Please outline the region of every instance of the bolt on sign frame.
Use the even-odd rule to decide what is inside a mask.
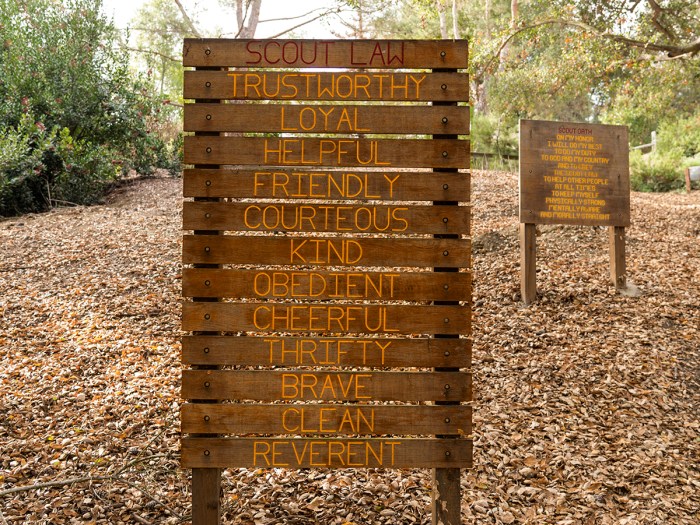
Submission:
[[[183,53],[185,113],[185,164],[183,218],[183,330],[189,333],[182,340],[182,466],[193,470],[193,524],[219,524],[222,468],[434,468],[432,522],[460,524],[460,469],[472,466],[471,407],[471,273],[468,75],[467,41],[317,40],[252,40],[186,39]]]

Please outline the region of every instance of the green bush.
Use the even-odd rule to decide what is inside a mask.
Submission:
[[[681,150],[675,149],[663,153],[658,151],[644,155],[637,151],[630,153],[630,178],[631,188],[636,191],[655,192],[662,192],[676,190],[684,187],[683,162]]]
[[[153,94],[154,90],[147,79],[135,77],[130,71],[127,52],[120,51],[117,33],[109,21],[101,15],[101,0],[0,0],[0,107],[0,216],[45,210],[56,203],[67,202],[86,204],[98,201],[105,187],[119,175],[134,169],[147,176],[160,167],[171,168],[177,163],[168,147],[159,134],[168,115],[162,98]]]

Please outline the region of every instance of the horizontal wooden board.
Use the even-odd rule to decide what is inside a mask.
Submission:
[[[328,337],[238,336],[194,335],[182,337],[182,363],[193,365],[258,366],[302,366],[325,367],[345,366],[364,367],[422,367],[471,368],[472,340],[465,338],[382,338]]]
[[[185,169],[183,177],[183,197],[311,199],[413,201],[457,201],[468,202],[470,198],[470,174],[445,172],[348,171],[298,170],[273,170],[262,168],[258,170],[198,169]]]
[[[467,405],[386,405],[364,404],[232,404],[186,403],[181,406],[181,432],[193,434],[242,434],[347,435],[471,435],[471,407]]]
[[[520,124],[520,222],[538,224],[562,224],[596,226],[630,226],[629,144],[627,127],[564,122],[522,120]]]
[[[327,134],[454,134],[469,135],[469,108],[465,106],[411,106],[343,105],[261,104],[256,103],[238,104],[186,104],[184,108],[184,131],[279,133],[300,134],[308,133]]]
[[[388,438],[353,439],[293,438],[288,439],[258,438],[182,438],[181,443],[181,464],[183,468],[317,468],[321,467],[338,468],[472,468],[472,439],[410,439]]]
[[[398,204],[392,205],[370,205],[262,202],[183,202],[183,229],[187,230],[271,232],[310,232],[414,234],[458,234],[469,235],[471,211],[470,206],[439,206]]]
[[[397,238],[360,238],[288,237],[209,235],[184,235],[183,240],[183,264],[249,264],[272,265],[420,267],[470,267],[471,244],[469,239],[419,239]]]
[[[182,398],[192,400],[221,400],[225,399],[242,400],[246,399],[268,401],[284,400],[289,401],[313,400],[336,401],[471,401],[471,372],[380,372],[362,371],[344,372],[301,370],[275,371],[269,370],[182,370]]]
[[[468,65],[468,44],[466,40],[272,40],[227,39],[185,39],[183,51],[183,66],[210,66],[260,68],[344,68],[407,69],[414,68],[427,69],[444,68],[465,69]]]
[[[191,136],[185,136],[184,141],[184,163],[189,164],[259,166],[319,167],[412,168],[469,168],[469,141],[445,139],[425,140],[362,139],[350,138],[306,138],[266,137]]]
[[[182,329],[186,331],[237,331],[274,333],[281,332],[298,333],[302,332],[325,333],[404,334],[458,334],[469,335],[471,328],[471,312],[469,306],[437,306],[391,305],[295,303],[259,303],[185,302],[182,306]]]
[[[340,101],[344,102],[363,101],[404,102],[437,101],[451,101],[456,102],[469,100],[469,76],[465,73],[439,73],[417,72],[401,73],[344,71],[340,72],[258,71],[254,70],[220,71],[184,71],[184,98],[206,100],[257,100]]]
[[[359,300],[458,301],[468,301],[471,295],[471,273],[435,272],[381,272],[285,270],[253,270],[186,268],[183,272],[182,288],[184,297],[216,297],[312,300]]]

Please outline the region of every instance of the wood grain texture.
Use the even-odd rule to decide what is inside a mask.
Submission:
[[[470,306],[429,306],[365,304],[277,303],[185,302],[182,306],[182,329],[188,331],[238,331],[275,333],[279,332],[302,333],[311,332],[329,334],[359,333],[368,334],[386,333],[391,334],[471,334]]]
[[[471,434],[471,407],[467,405],[444,406],[426,405],[319,404],[202,404],[184,403],[181,408],[181,432],[191,434],[275,434],[316,435],[320,434],[341,435],[381,435],[392,434],[416,436],[420,435],[455,434],[466,436]]]
[[[373,171],[349,170],[334,171],[260,168],[252,170],[205,170],[185,169],[183,177],[183,197],[313,199],[408,201],[449,201],[468,202],[470,193],[470,173]]]
[[[350,167],[383,168],[428,168],[432,167],[469,168],[469,142],[462,140],[407,140],[338,138],[312,138],[201,136],[185,136],[184,163],[189,164],[206,164],[252,166],[319,167],[344,168]]]
[[[430,468],[435,467],[472,468],[472,439],[406,439],[390,438],[358,439],[294,438],[283,439],[261,438],[182,438],[181,463],[184,468],[222,467],[265,468],[273,467],[298,468],[328,467],[335,468]]]
[[[184,99],[249,100],[341,101],[346,102],[364,101],[407,102],[436,101],[469,101],[469,76],[465,73],[437,73],[415,72],[406,73],[372,72],[324,72],[272,71],[241,70],[237,71],[184,71]]]
[[[196,335],[182,337],[182,360],[184,364],[199,365],[269,366],[311,366],[319,368],[341,366],[366,367],[434,367],[471,368],[472,340],[465,338],[454,339],[410,338],[313,337],[307,336],[294,337],[286,336],[205,336]]]
[[[456,134],[465,135],[469,133],[469,107],[411,106],[344,105],[260,104],[186,104],[184,108],[184,131],[214,131],[227,132],[344,134],[362,133],[373,134]]]
[[[184,268],[183,272],[182,291],[184,297],[258,298],[309,300],[344,300],[423,301],[446,300],[467,301],[471,296],[471,274],[466,272],[437,274],[421,272],[404,272],[321,271],[210,269]]]
[[[357,233],[420,234],[440,234],[451,233],[469,235],[471,212],[470,206],[418,206],[402,204],[388,205],[370,205],[256,202],[251,203],[221,202],[184,202],[183,207],[183,230],[207,230],[253,232],[324,232]]]
[[[359,238],[355,239],[319,237],[308,238],[296,237],[186,235],[183,239],[183,263],[284,265],[325,266],[440,267],[470,267],[471,243],[469,239],[420,239],[398,238]]]
[[[347,372],[300,370],[275,371],[267,370],[183,370],[182,383],[182,398],[192,400],[223,399],[271,401],[281,400],[294,401],[306,400],[343,401],[471,401],[471,372],[393,372],[359,371]]]
[[[236,39],[184,39],[183,62],[184,67],[197,66],[288,68],[354,68],[403,69],[454,68],[466,69],[468,65],[468,44],[466,40],[261,40]]]

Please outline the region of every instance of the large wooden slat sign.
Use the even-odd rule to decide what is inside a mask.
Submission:
[[[183,222],[183,330],[189,332],[182,341],[182,466],[193,469],[193,524],[210,525],[220,522],[220,468],[432,468],[434,473],[433,523],[460,524],[460,469],[472,466],[471,407],[471,309],[469,125],[466,41],[186,40],[184,44],[185,86],[185,164]]]
[[[520,120],[520,177],[519,181],[520,199],[521,295],[525,304],[536,300],[536,253],[535,230],[537,224],[552,224],[606,226],[610,227],[611,280],[618,289],[625,286],[625,229],[630,223],[629,149],[627,127],[565,122]]]

